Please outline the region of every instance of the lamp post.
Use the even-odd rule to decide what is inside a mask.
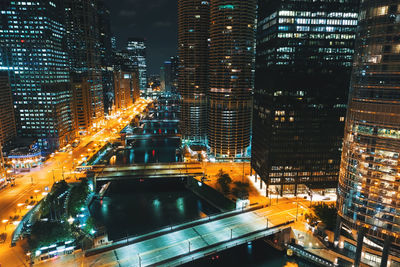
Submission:
[[[5,230],[6,230],[8,221],[9,220],[6,219],[2,220],[2,222],[5,226]]]

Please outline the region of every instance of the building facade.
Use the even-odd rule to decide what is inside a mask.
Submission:
[[[388,251],[399,253],[400,249],[400,204],[399,183],[400,163],[399,159],[400,149],[400,106],[399,71],[400,39],[398,33],[398,19],[400,15],[400,1],[382,1],[364,0],[361,5],[354,66],[350,90],[350,98],[346,122],[338,191],[338,211],[341,221],[338,225],[345,225],[358,233],[355,260],[355,267],[367,260],[362,250],[363,244],[384,252],[376,257],[376,265],[389,266]],[[391,266],[397,266],[392,262]]]
[[[84,116],[89,118],[88,123],[85,127],[87,129],[100,121],[104,116],[103,89],[101,62],[101,47],[100,43],[98,7],[96,0],[64,0],[65,10],[65,22],[67,31],[66,40],[70,70],[71,79],[74,84],[83,83],[82,86],[74,87],[89,90],[89,92],[81,92],[80,95],[89,95],[90,102],[89,106],[84,107],[83,111],[88,113]],[[76,119],[82,121],[81,117]]]
[[[250,145],[252,110],[253,71],[254,65],[256,17],[256,0],[243,1],[239,0],[215,0],[211,2],[210,21],[210,36],[211,40],[209,62],[210,74],[209,72],[210,81],[208,95],[209,99],[208,130],[207,138],[211,153],[217,156],[226,156],[233,157],[246,154],[246,150]]]
[[[140,97],[139,80],[136,73],[132,72],[116,71],[114,74],[114,78],[115,86],[114,84],[115,92],[114,91],[115,98],[114,107],[114,111],[116,111],[128,108],[130,106]]]
[[[136,66],[139,76],[140,91],[146,91],[147,89],[147,74],[146,51],[146,46],[145,39],[143,38],[130,38],[128,41],[126,49],[129,55],[129,59],[130,59],[132,65]]]
[[[0,71],[0,101],[1,105],[0,114],[0,148],[12,140],[16,137],[16,127],[14,115],[14,110],[11,89],[7,71]]]
[[[67,54],[63,46],[63,42],[66,32],[64,24],[64,10],[63,1],[35,1],[28,5],[24,2],[10,1],[0,1],[0,70],[7,70],[13,95],[13,100],[18,136],[37,139],[39,146],[44,150],[53,150],[74,136],[72,114],[64,113],[66,117],[59,121],[54,110],[54,103],[61,103],[60,110],[71,110],[70,102],[65,99],[71,99],[71,92],[64,85],[69,82]],[[57,88],[65,88],[59,93],[54,94],[48,91],[50,86]],[[63,129],[69,129],[68,134]]]
[[[259,8],[253,119],[252,158],[251,166],[267,185],[267,190],[281,195],[286,193],[295,194],[299,192],[312,194],[311,190],[336,189],[339,171],[341,149],[354,48],[358,11],[358,0],[335,0],[316,4],[314,0],[298,1],[267,0],[259,2]]]
[[[179,58],[178,91],[181,97],[180,110],[180,128],[183,139],[197,143],[206,143],[207,127],[207,107],[208,73],[209,67],[208,63],[209,47],[210,4],[209,1],[195,0],[180,0],[178,3],[178,50]]]
[[[113,57],[112,40],[111,31],[110,10],[107,8],[104,0],[98,0],[98,9],[99,31],[100,54],[101,70],[102,80],[103,94],[104,110],[105,114],[109,114],[111,110],[112,106],[113,93],[114,89],[113,74]]]

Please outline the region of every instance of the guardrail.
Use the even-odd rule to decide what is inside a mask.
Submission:
[[[132,244],[156,237],[179,230],[180,230],[196,226],[204,223],[226,218],[240,214],[250,212],[259,209],[264,208],[264,206],[260,205],[246,209],[236,210],[217,214],[208,216],[194,221],[189,219],[187,222],[176,225],[172,225],[160,228],[157,230],[144,234],[131,236],[113,241],[112,243],[104,246],[90,249],[85,252],[85,257],[93,256],[94,255],[99,254]]]
[[[267,237],[280,232],[287,227],[283,227],[292,224],[295,220],[291,220],[286,222],[269,228],[263,229],[244,235],[226,241],[222,241],[200,249],[190,251],[185,255],[181,255],[174,257],[155,263],[145,266],[158,266],[162,265],[171,266],[176,266],[180,265],[197,260],[228,249],[250,242],[263,238]],[[189,256],[192,254],[198,253],[207,249],[207,252],[196,255]],[[216,247],[216,250],[209,251],[209,249]]]
[[[288,247],[289,249],[293,250],[294,254],[301,258],[305,259],[314,263],[320,266],[324,266],[333,267],[338,266],[333,263],[319,256],[309,252],[305,250],[301,247],[297,245],[291,244],[289,244]]]

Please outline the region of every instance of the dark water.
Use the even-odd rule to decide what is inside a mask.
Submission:
[[[182,266],[187,267],[219,266],[229,266],[234,267],[238,266],[245,267],[279,267],[287,265],[289,263],[294,263],[301,267],[315,267],[316,265],[306,262],[294,257],[287,257],[284,252],[278,251],[272,248],[262,240],[258,240],[248,244],[242,245],[207,257]]]
[[[207,215],[214,214],[219,211],[206,202],[200,199],[190,191],[186,189],[180,181],[145,181],[141,182],[113,182],[102,202],[98,200],[94,201],[90,208],[91,213],[95,220],[106,227],[110,239],[115,240],[131,235],[137,235],[153,231],[172,224],[179,224],[188,221],[197,219]]]
[[[199,198],[190,191],[186,189],[180,181],[150,181],[146,180],[142,182],[134,181],[113,182],[102,201],[95,200],[90,208],[91,213],[97,223],[106,227],[110,240],[117,240],[127,236],[144,234],[172,224],[178,224],[197,219],[210,214],[214,214],[219,211]],[[285,254],[270,247],[263,240],[254,241],[251,245],[242,245],[206,258],[184,265],[188,267],[219,266],[247,266],[256,267],[260,266],[275,267],[285,266],[289,262],[294,262],[303,267],[315,267],[311,264],[292,258],[287,258]],[[175,150],[180,147],[180,140],[176,138],[158,138],[134,141],[132,148],[119,151],[111,161],[119,165],[127,165],[135,163],[163,163],[181,161]],[[178,124],[174,122],[158,122],[161,120],[177,119],[176,107],[165,106],[163,102],[158,107],[159,112],[153,112],[151,118],[157,122],[146,122],[140,133],[144,134],[169,135],[177,133]]]
[[[176,150],[180,147],[180,139],[176,138],[152,138],[154,139],[137,140],[132,146],[132,148],[119,151],[116,156],[116,164],[121,165],[137,163],[162,163],[175,162],[179,160],[179,156],[176,154]]]

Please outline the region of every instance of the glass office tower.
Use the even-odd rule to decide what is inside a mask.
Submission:
[[[210,83],[208,95],[209,99],[208,130],[208,144],[212,153],[216,156],[223,156],[234,157],[245,154],[247,149],[250,145],[252,103],[254,56],[255,50],[256,4],[257,0],[215,0],[211,2],[210,22],[210,37],[211,41],[209,62],[210,70]]]
[[[67,54],[63,46],[63,41],[65,34],[63,1],[40,1],[26,2],[2,0],[0,4],[0,69],[8,72],[10,84],[12,90],[17,129],[17,133],[19,136],[37,139],[43,150],[52,150],[64,145],[74,138],[75,134],[71,109],[72,95],[69,80]]]
[[[365,0],[361,4],[356,52],[350,92],[350,98],[346,122],[342,158],[340,170],[338,196],[338,212],[344,224],[358,232],[358,246],[366,242],[371,246],[383,248],[383,257],[381,266],[386,266],[389,247],[399,253],[400,235],[400,194],[399,190],[400,180],[400,90],[399,86],[400,80],[400,38],[398,24],[400,16],[400,1],[383,1]],[[356,264],[365,259],[361,257],[361,250],[359,246],[356,253]]]
[[[145,39],[143,38],[130,38],[128,41],[126,49],[129,55],[129,57],[133,65],[135,65],[137,69],[139,77],[140,90],[142,91],[146,91],[147,89],[147,74],[146,51],[146,46]]]
[[[266,184],[271,193],[288,194],[295,194],[330,188],[334,191],[337,186],[344,126],[354,49],[354,43],[357,24],[358,0],[337,0],[318,2],[311,0],[300,1],[265,0],[259,2],[259,8],[253,118],[252,167]]]
[[[207,131],[207,101],[208,79],[208,64],[209,46],[208,37],[209,39],[210,10],[209,1],[195,0],[178,0],[178,40],[179,62],[178,91],[181,97],[180,106],[180,127],[183,139],[198,143],[205,143]]]

